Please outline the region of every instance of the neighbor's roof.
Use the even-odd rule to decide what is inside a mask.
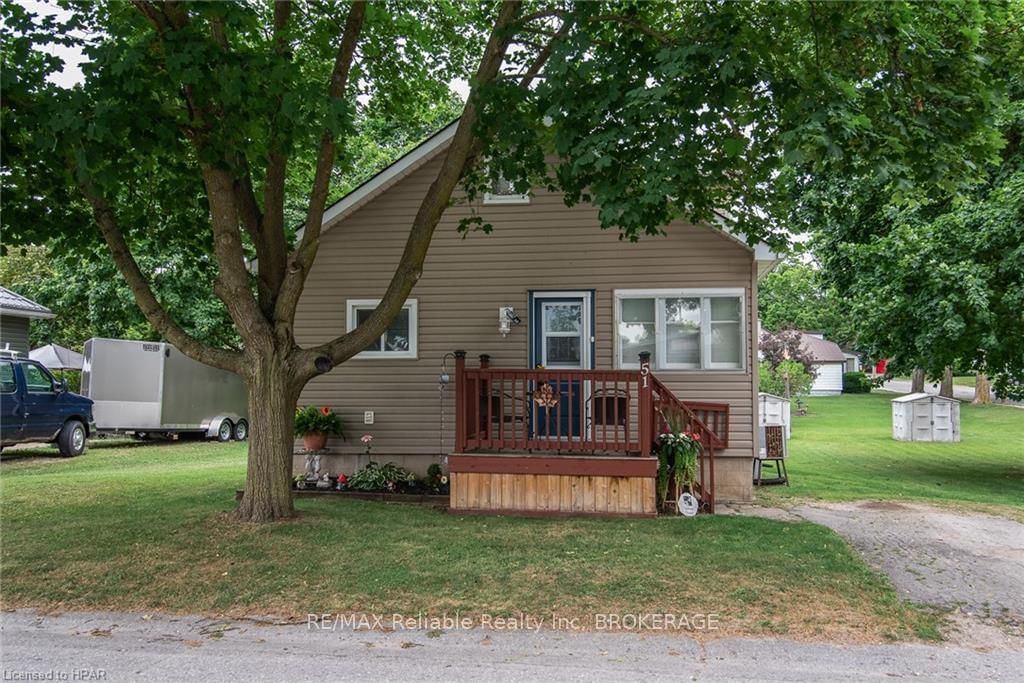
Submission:
[[[50,309],[4,287],[0,286],[0,313],[13,317],[49,319],[56,316]]]
[[[839,346],[834,342],[797,331],[800,335],[802,348],[808,353],[813,361],[818,362],[845,362],[846,356]]]
[[[343,219],[392,186],[400,180],[424,165],[447,148],[455,134],[459,121],[457,119],[429,137],[405,154],[331,205],[325,211],[322,222],[322,233],[326,233]],[[753,252],[755,260],[759,262],[759,277],[776,265],[783,258],[772,251],[764,241],[750,247],[743,235],[730,229],[728,220],[723,219],[717,227],[723,234],[739,243],[747,249]],[[297,234],[298,239],[302,238],[303,228]]]

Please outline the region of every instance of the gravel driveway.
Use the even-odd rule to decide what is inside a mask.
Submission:
[[[888,575],[903,596],[918,602],[947,607],[959,607],[964,614],[983,617],[995,617],[1019,626],[1024,624],[1024,524],[1012,520],[982,514],[951,511],[922,505],[885,502],[862,502],[858,503],[818,503],[802,505],[791,510],[800,517],[832,528],[861,552],[868,563]]]

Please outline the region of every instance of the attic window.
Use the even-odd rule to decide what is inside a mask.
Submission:
[[[492,187],[490,192],[484,194],[484,204],[530,204],[530,195],[517,192],[512,183],[503,177],[499,177]]]

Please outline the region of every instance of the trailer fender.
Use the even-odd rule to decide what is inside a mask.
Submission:
[[[204,434],[206,438],[216,438],[221,424],[225,420],[230,420],[234,425],[239,420],[245,418],[235,413],[225,413],[213,417],[203,423]]]

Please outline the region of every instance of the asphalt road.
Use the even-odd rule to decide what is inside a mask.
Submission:
[[[1024,667],[1024,653],[1008,651],[980,652],[966,648],[913,645],[847,646],[774,640],[717,640],[702,644],[680,635],[550,631],[424,630],[392,631],[310,630],[306,624],[284,626],[184,617],[72,613],[47,617],[28,610],[2,613],[0,649],[2,680],[91,680],[114,681],[157,680],[250,681],[385,680],[474,681],[627,680],[776,681],[860,680],[1019,680]]]
[[[882,387],[883,390],[899,394],[905,394],[910,393],[912,384],[909,380],[891,380],[884,383]],[[975,389],[973,386],[967,387],[958,385],[954,385],[953,389],[954,397],[962,401],[971,402],[975,399]],[[1005,405],[1015,407],[1024,407],[1024,402],[1020,401],[1002,400],[996,399],[993,394],[993,403],[1000,405]],[[935,384],[925,383],[925,393],[936,395],[938,394],[939,385]]]

